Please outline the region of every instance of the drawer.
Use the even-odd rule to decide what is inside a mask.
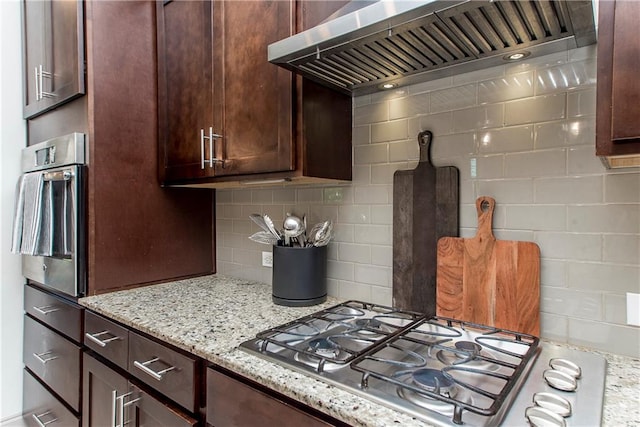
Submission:
[[[343,424],[338,422],[334,423],[321,419],[312,414],[313,409],[309,408],[307,412],[275,396],[271,396],[265,393],[211,368],[207,368],[206,391],[207,400],[206,405],[206,417],[207,425],[231,427],[257,427],[266,426],[295,427],[299,426],[312,427],[324,427]]]
[[[74,340],[78,343],[82,343],[82,307],[76,305],[57,296],[50,294],[28,285],[25,285],[24,308],[27,313],[56,330]]]
[[[133,332],[129,332],[129,350],[128,369],[130,373],[145,383],[163,394],[191,412],[197,412],[196,370],[197,360],[184,355],[161,344],[141,336]]]
[[[80,368],[81,348],[62,336],[28,316],[24,315],[24,336],[23,361],[27,367],[75,410],[80,411],[80,383],[81,373]]]
[[[86,310],[84,314],[85,322],[84,344],[89,348],[125,370],[127,369],[128,339],[128,331],[123,327],[103,317]]]
[[[80,419],[71,412],[48,391],[28,371],[23,370],[23,419],[26,425],[32,427],[42,427],[43,424],[49,427],[80,427]]]

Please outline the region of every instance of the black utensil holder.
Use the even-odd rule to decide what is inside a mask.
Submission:
[[[313,247],[297,247],[273,246],[272,295],[273,302],[278,305],[298,307],[317,305],[327,300],[327,281],[326,277],[327,263],[327,246]]]

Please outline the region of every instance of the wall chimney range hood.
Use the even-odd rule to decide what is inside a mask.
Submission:
[[[332,17],[320,25],[269,45],[268,54],[269,61],[344,93],[356,96],[381,91],[383,85],[398,86],[416,83],[503,64],[509,54],[523,52],[528,56],[539,56],[596,43],[593,0],[384,0],[375,2],[354,0]]]

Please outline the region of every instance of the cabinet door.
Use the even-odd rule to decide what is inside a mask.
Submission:
[[[24,66],[25,75],[24,92],[24,117],[29,118],[35,116],[85,93],[84,70],[84,34],[82,1],[73,0],[24,0],[23,10]]]
[[[82,421],[84,427],[124,425],[124,423],[120,424],[124,414],[125,420],[129,420],[132,412],[130,405],[126,407],[119,405],[126,397],[128,390],[128,383],[124,377],[85,353],[83,357],[83,402]],[[119,410],[122,406],[123,414]]]
[[[210,159],[210,141],[202,138],[209,135],[209,128],[213,126],[212,112],[213,98],[212,73],[217,72],[212,63],[212,4],[208,1],[171,1],[157,3],[158,77],[159,158],[160,178],[162,182],[184,179],[196,179],[215,175]],[[219,131],[214,127],[213,132]]]
[[[131,385],[130,389],[132,390],[134,398],[136,411],[135,412],[135,421],[134,425],[137,427],[187,427],[196,425],[198,421],[185,414],[162,403],[147,393],[135,386]]]
[[[216,164],[216,175],[251,174],[291,170],[295,169],[292,103],[292,73],[268,62],[267,57],[267,45],[288,36],[293,32],[292,1],[252,1],[230,2],[214,2],[213,24],[214,56],[214,66],[222,66],[223,73],[213,72],[214,90],[214,130],[222,135],[218,154],[225,162]]]

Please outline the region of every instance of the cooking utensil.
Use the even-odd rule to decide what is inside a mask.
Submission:
[[[250,240],[263,244],[276,245],[279,239],[276,238],[271,232],[267,231],[259,231],[248,237]]]
[[[478,229],[475,237],[469,239],[449,237],[443,237],[437,243],[437,315],[458,319],[536,335],[540,333],[540,251],[538,245],[532,242],[496,240],[492,232],[492,219],[496,201],[490,197],[480,197],[475,201],[478,218]]]
[[[434,167],[431,162],[430,153],[433,137],[429,130],[418,133],[418,143],[420,150],[420,161],[414,170],[400,170],[395,172],[393,187],[393,306],[401,309],[422,312],[429,315],[434,315],[436,311],[436,252],[438,239],[444,236],[458,236],[458,211],[459,175],[457,167]]]
[[[298,238],[302,236],[305,231],[305,226],[301,218],[291,214],[287,214],[283,223],[283,231],[285,238],[285,246],[290,246],[290,238]]]
[[[271,218],[266,214],[264,214],[263,217],[265,223],[269,232],[271,232],[277,239],[278,240],[282,240],[282,234],[277,231],[273,222]]]
[[[313,246],[317,247],[326,246],[330,241],[333,235],[333,225],[332,221],[325,221],[322,225],[318,230],[315,235],[313,243]]]
[[[262,229],[267,232],[271,232],[270,231],[265,221],[264,217],[262,215],[253,213],[249,215],[249,218],[255,223]]]

